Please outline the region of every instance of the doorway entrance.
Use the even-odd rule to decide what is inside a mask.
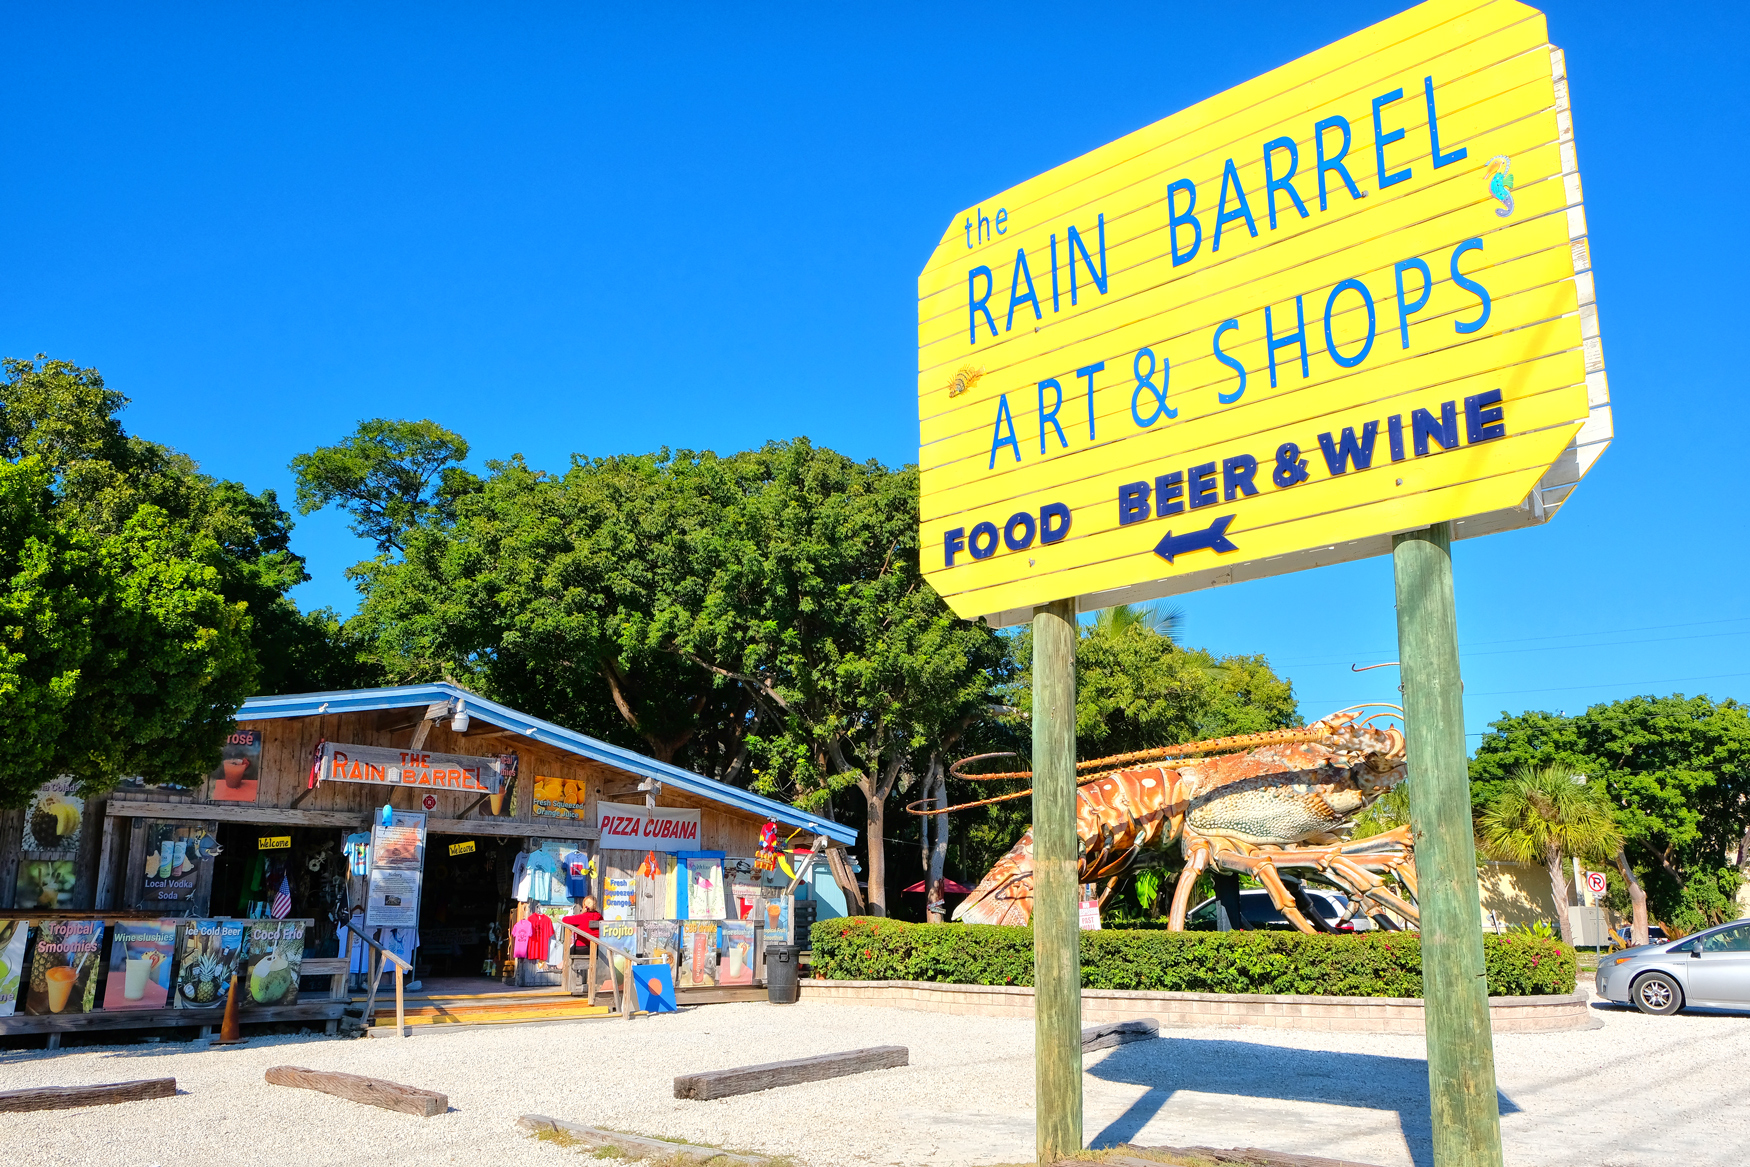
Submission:
[[[427,840],[423,886],[421,891],[416,975],[421,981],[490,978],[497,983],[503,976],[503,953],[512,913],[510,876],[522,839],[485,836],[432,835]]]

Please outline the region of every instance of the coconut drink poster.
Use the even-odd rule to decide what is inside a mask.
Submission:
[[[104,1011],[127,1009],[154,1009],[171,1007],[172,975],[179,921],[172,919],[153,920],[117,920],[110,923],[110,957],[102,1001]]]
[[[249,922],[245,927],[242,962],[245,973],[242,982],[246,991],[239,1005],[246,1007],[264,1007],[296,1004],[306,932],[313,920],[270,920]]]
[[[237,971],[240,957],[245,923],[241,921],[201,919],[186,922],[176,975],[176,1008],[222,1009],[226,1002],[233,973]]]
[[[54,1015],[90,1012],[93,1008],[101,955],[102,922],[94,920],[45,920],[40,922],[29,971],[29,980],[25,997],[25,1012],[34,1015]]]
[[[26,946],[31,920],[0,920],[0,1017],[13,1015],[18,1004],[26,959]]]

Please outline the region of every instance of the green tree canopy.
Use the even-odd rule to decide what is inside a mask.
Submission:
[[[1726,917],[1739,881],[1736,866],[1750,816],[1750,711],[1736,701],[1674,695],[1667,697],[1642,696],[1593,706],[1576,717],[1537,711],[1498,718],[1478,748],[1471,763],[1473,805],[1486,804],[1511,770],[1523,765],[1561,764],[1604,783],[1630,859],[1645,881],[1649,903],[1657,916],[1688,929]]]
[[[404,551],[408,532],[423,522],[453,520],[455,499],[478,488],[478,479],[462,467],[470,449],[464,438],[432,421],[373,419],[361,422],[353,434],[337,444],[296,456],[290,465],[297,482],[297,506],[303,515],[333,504],[354,517],[352,531],[376,544],[380,553]]]
[[[128,399],[106,385],[97,370],[40,357],[0,364],[0,462],[8,473],[9,515],[0,581],[9,598],[8,701],[27,702],[35,712],[14,738],[9,764],[21,768],[0,797],[20,798],[19,789],[59,772],[74,774],[93,792],[126,775],[189,780],[211,767],[236,707],[247,695],[343,685],[358,675],[358,662],[332,612],[301,613],[285,593],[306,578],[303,560],[289,549],[291,522],[272,494],[204,475],[191,458],[125,431],[116,416]],[[60,699],[72,700],[76,724],[59,724],[50,714]],[[24,757],[52,759],[31,775],[22,774]]]

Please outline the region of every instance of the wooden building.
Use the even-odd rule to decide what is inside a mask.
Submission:
[[[335,921],[359,887],[346,840],[368,830],[384,808],[424,814],[427,835],[417,927],[422,971],[439,976],[508,976],[507,939],[519,855],[580,853],[599,860],[593,878],[636,872],[645,850],[599,850],[599,816],[604,805],[698,812],[689,851],[733,857],[754,856],[764,822],[776,822],[789,847],[806,847],[822,836],[831,861],[814,864],[799,892],[823,918],[861,907],[845,846],[857,838],[851,828],[524,714],[445,682],[368,690],[253,698],[244,704],[218,769],[185,789],[127,783],[105,797],[82,802],[84,826],[63,856],[60,897],[28,881],[47,861],[28,849],[36,805],[0,817],[0,916],[198,917],[264,915],[277,895],[289,891],[291,916],[317,920],[312,955],[337,952]],[[380,759],[375,766],[346,761],[350,750]],[[639,899],[660,903],[647,887]]]

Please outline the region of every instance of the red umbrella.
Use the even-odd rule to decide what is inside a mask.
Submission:
[[[944,894],[968,894],[973,890],[951,879],[944,879]],[[903,890],[907,893],[923,893],[927,890],[924,882],[921,881]]]

